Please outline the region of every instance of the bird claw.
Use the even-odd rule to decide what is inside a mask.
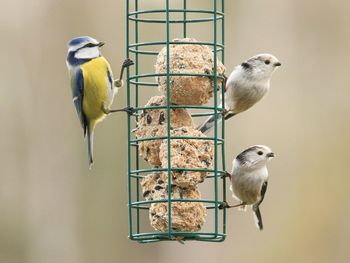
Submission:
[[[134,63],[131,59],[130,59],[129,58],[125,59],[125,61],[123,63],[122,67],[126,68],[124,67],[128,67],[135,64]]]
[[[131,59],[127,58],[128,59],[125,59],[122,65],[120,73],[120,77],[119,78],[120,82],[122,81],[125,68],[130,67],[128,66],[134,65],[134,63]]]
[[[225,208],[230,208],[230,207],[226,201],[224,201],[223,204],[221,204],[217,207],[221,210]]]
[[[124,111],[128,113],[129,115],[133,115],[135,111],[136,110],[132,107],[128,106],[124,108]]]
[[[239,204],[235,205],[229,205],[226,201],[222,202],[225,204],[221,204],[217,207],[221,210],[225,208],[227,209],[232,208],[238,207],[241,208],[243,207],[244,208],[246,204],[243,202]]]
[[[132,114],[136,111],[135,110],[133,107],[127,106],[127,107],[120,109],[113,110],[105,109],[103,108],[104,113],[107,114],[118,112],[122,112],[123,111],[129,114],[130,115],[134,115]]]
[[[231,174],[229,172],[225,171],[225,172],[222,176],[222,178],[227,178],[231,179]]]

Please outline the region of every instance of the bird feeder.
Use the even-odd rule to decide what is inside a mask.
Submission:
[[[216,242],[224,242],[226,235],[226,188],[224,144],[224,121],[223,117],[224,105],[220,106],[220,95],[224,97],[223,77],[224,49],[224,0],[200,1],[203,9],[188,8],[191,2],[199,2],[192,0],[172,0],[156,1],[165,4],[158,9],[146,9],[140,6],[150,1],[136,0],[126,0],[126,55],[136,63],[127,73],[127,105],[135,111],[127,118],[128,140],[128,194],[129,238],[142,243],[165,241],[185,241],[190,240]],[[192,120],[200,117],[217,115],[212,135],[205,136],[195,129]],[[199,24],[213,32],[210,41],[195,40],[189,34],[191,27]],[[146,106],[140,103],[141,93],[146,94],[151,89],[158,89],[159,95],[150,99]],[[153,37],[160,38],[153,41],[143,40],[140,33],[143,26],[155,33]],[[200,185],[204,180],[210,193],[209,197],[200,193]],[[155,67],[150,67],[140,61],[145,57],[154,58]],[[195,58],[184,62],[186,54],[197,57],[201,64],[194,67]],[[211,97],[213,101],[212,106],[205,105]],[[222,124],[218,125],[218,118],[222,118]],[[209,221],[205,219],[207,214],[211,216]],[[207,92],[203,96],[199,93],[203,91]],[[145,160],[149,164],[145,169]],[[158,31],[161,25],[163,32]],[[200,52],[200,56],[195,55]]]

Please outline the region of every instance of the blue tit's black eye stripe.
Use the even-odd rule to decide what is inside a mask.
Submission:
[[[78,52],[77,51],[82,49],[85,48],[89,47],[87,48],[99,46],[99,44],[87,43],[87,44],[79,48],[74,52]]]
[[[98,45],[91,43],[89,43],[83,46],[84,47],[94,47]]]

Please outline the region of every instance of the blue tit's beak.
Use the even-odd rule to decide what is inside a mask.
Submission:
[[[97,46],[100,47],[101,47],[106,44],[103,42],[99,42]]]
[[[275,154],[272,152],[265,155],[269,158],[271,158],[275,157]]]
[[[274,66],[277,67],[281,66],[282,64],[280,62],[276,62],[275,64],[274,62]]]

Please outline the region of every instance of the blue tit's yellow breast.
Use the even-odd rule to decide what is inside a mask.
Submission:
[[[97,121],[105,115],[102,109],[104,105],[108,100],[108,88],[110,88],[108,84],[108,77],[107,72],[109,68],[109,65],[106,59],[102,57],[97,58],[93,59],[88,62],[84,63],[81,67],[83,73],[84,85],[83,110],[88,119]]]

